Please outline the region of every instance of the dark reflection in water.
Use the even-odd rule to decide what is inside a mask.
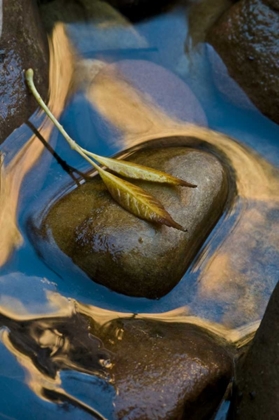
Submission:
[[[124,313],[150,313],[152,317],[169,322],[192,321],[234,343],[255,330],[278,278],[279,260],[279,229],[278,168],[279,164],[278,127],[253,109],[244,110],[227,102],[215,88],[205,45],[188,56],[184,51],[187,32],[186,9],[179,7],[133,26],[110,6],[104,5],[99,19],[51,25],[50,107],[76,141],[96,153],[111,155],[153,139],[184,136],[202,140],[210,152],[223,156],[235,178],[237,195],[211,234],[194,263],[173,291],[158,301],[130,298],[116,294],[94,283],[57,250],[53,256],[52,271],[37,254],[29,238],[27,220],[39,220],[41,209],[46,207],[58,192],[72,185],[72,168],[82,171],[89,170],[85,163],[70,150],[61,137],[39,113],[31,117],[31,122],[60,157],[67,161],[67,169],[48,152],[28,125],[21,126],[0,146],[5,159],[1,167],[0,210],[0,262],[1,352],[1,369],[0,394],[7,402],[1,408],[4,416],[32,419],[26,408],[29,404],[35,419],[43,412],[45,418],[60,418],[63,406],[63,418],[100,418],[96,411],[108,418],[112,417],[112,400],[115,390],[110,383],[109,366],[111,356],[97,338],[88,333],[89,314],[96,321],[114,318]],[[69,297],[84,308],[77,314],[63,296]],[[45,290],[57,296],[53,301],[45,298]],[[211,129],[222,131],[224,135],[202,128],[208,123]],[[57,315],[57,300],[62,299],[61,312]],[[203,109],[188,87],[192,88]],[[56,408],[50,401],[60,402]],[[101,2],[89,2],[98,7]],[[118,312],[106,313],[105,309]]]
[[[11,319],[1,313],[0,322],[5,328],[2,332],[2,341],[17,359],[17,361],[28,371],[27,382],[30,388],[42,399],[57,403],[66,411],[68,406],[77,408],[97,419],[111,418],[113,410],[112,402],[116,391],[110,383],[114,380],[110,374],[111,360],[113,356],[110,352],[103,348],[101,341],[90,333],[89,329],[92,328],[92,321],[83,315],[77,314],[67,317],[24,320]]]

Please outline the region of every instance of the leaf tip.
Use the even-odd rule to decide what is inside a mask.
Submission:
[[[188,182],[181,179],[180,178],[180,182],[179,185],[182,186],[183,186],[191,188],[196,188],[197,186],[198,185],[194,184]]]
[[[186,231],[187,233],[187,229],[185,228],[181,225],[175,222],[174,221],[174,225],[172,227],[185,233]]]
[[[186,232],[187,230],[187,229],[183,227],[183,226],[176,222],[175,221],[168,213],[168,217],[163,219],[161,223],[166,225],[166,226],[174,228],[181,231]]]

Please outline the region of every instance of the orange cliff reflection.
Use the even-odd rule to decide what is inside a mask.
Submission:
[[[0,183],[0,227],[1,231],[0,240],[0,267],[6,262],[13,251],[17,247],[22,243],[22,238],[17,225],[17,212],[19,196],[22,183],[26,175],[39,159],[44,149],[44,146],[34,134],[6,167],[3,157],[1,162]],[[59,23],[54,28],[51,38],[49,38],[50,61],[49,80],[49,99],[48,104],[54,115],[58,118],[63,110],[68,93],[73,71],[73,52],[66,35],[63,24]],[[43,137],[48,141],[53,126],[46,117],[39,130]]]

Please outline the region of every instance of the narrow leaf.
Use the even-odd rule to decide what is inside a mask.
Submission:
[[[132,184],[109,173],[100,168],[99,173],[108,190],[112,196],[121,206],[141,219],[157,223],[163,224],[167,226],[175,228],[179,230],[186,231],[183,227],[174,221],[170,215],[164,208],[160,202],[141,188]]]
[[[106,158],[84,150],[86,154],[92,157],[100,163],[105,166],[112,171],[117,173],[122,176],[135,179],[139,179],[153,182],[162,183],[166,183],[179,186],[184,186],[194,188],[197,186],[195,185],[166,173],[152,168],[126,161],[108,158]]]

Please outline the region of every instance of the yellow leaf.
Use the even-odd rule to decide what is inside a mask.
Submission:
[[[169,213],[164,208],[160,202],[141,188],[132,184],[109,173],[100,168],[99,173],[108,190],[112,196],[121,206],[141,219],[151,222],[159,223],[179,230],[186,231],[183,227],[173,220]]]
[[[166,173],[152,168],[126,161],[108,158],[103,157],[90,152],[86,152],[86,154],[92,157],[100,163],[105,166],[112,171],[117,173],[122,176],[135,179],[139,179],[152,182],[163,183],[180,186],[185,186],[195,188],[195,185]]]

